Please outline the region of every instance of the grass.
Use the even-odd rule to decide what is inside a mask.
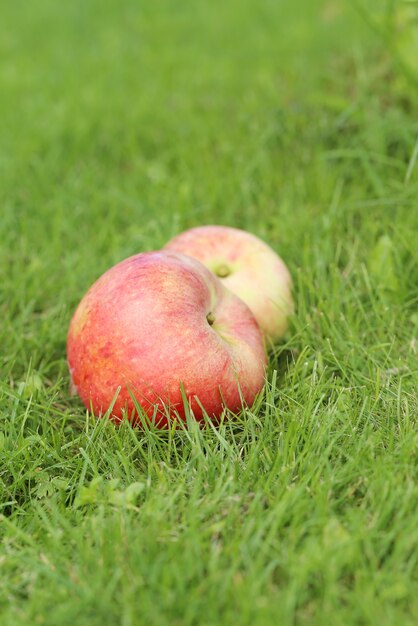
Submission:
[[[1,148],[0,244],[0,493],[0,620],[3,625],[182,625],[413,625],[418,621],[417,436],[417,290],[418,164],[416,3],[330,0],[191,2],[117,0],[63,3],[35,0],[28,6],[19,1],[3,6],[0,33]],[[271,351],[267,385],[256,406],[220,428],[171,433],[147,432],[92,419],[69,393],[64,341],[71,313],[88,286],[109,266],[135,252],[159,248],[178,231],[203,223],[222,223],[245,228],[267,240],[285,259],[294,277],[297,312],[286,340]]]

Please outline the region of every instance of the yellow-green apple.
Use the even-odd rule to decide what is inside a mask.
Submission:
[[[164,247],[196,258],[205,265],[222,280],[223,284],[242,299],[252,311],[266,337],[274,342],[284,335],[288,326],[288,318],[293,310],[291,275],[283,261],[270,246],[252,234],[235,228],[213,225],[207,225],[190,229],[178,235]]]
[[[200,422],[205,413],[215,421],[220,418],[225,407],[236,413],[245,404],[251,405],[263,386],[266,361],[262,335],[255,319],[248,307],[222,284],[205,266],[190,257],[169,251],[137,254],[112,267],[96,281],[81,301],[70,323],[67,345],[67,356],[73,386],[86,406],[99,415],[107,411],[119,389],[111,414],[119,421],[125,415],[134,422],[139,420],[133,397],[145,413],[160,427],[166,427],[170,416],[185,420],[188,410]]]

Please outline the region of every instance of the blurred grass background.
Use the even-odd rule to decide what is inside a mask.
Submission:
[[[146,2],[112,0],[64,3],[14,0],[0,9],[0,372],[2,532],[0,598],[2,623],[177,624],[415,624],[418,618],[416,599],[417,559],[416,383],[418,180],[418,4],[401,0],[302,0]],[[70,316],[87,287],[112,264],[133,253],[159,248],[178,231],[203,223],[222,223],[247,229],[267,240],[287,262],[295,280],[297,312],[285,344],[273,351],[266,396],[245,418],[241,429],[176,437],[175,442],[87,421],[80,403],[68,397],[65,337]]]

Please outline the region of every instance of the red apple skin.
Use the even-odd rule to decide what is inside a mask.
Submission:
[[[274,342],[281,338],[287,332],[289,315],[293,312],[292,283],[290,274],[284,262],[269,245],[249,232],[234,228],[216,225],[208,225],[190,229],[173,238],[164,248],[185,254],[197,259],[220,277],[224,269],[228,270],[229,274],[221,278],[223,284],[242,299],[250,308],[266,338]]]
[[[158,427],[167,427],[167,415],[186,420],[185,397],[197,421],[203,420],[202,405],[210,418],[218,421],[225,407],[236,413],[245,404],[251,405],[263,386],[266,358],[262,336],[255,318],[245,304],[222,285],[218,278],[197,261],[186,256],[168,251],[137,254],[114,266],[96,281],[81,301],[70,323],[67,344],[67,355],[72,384],[87,408],[100,416],[109,409],[119,386],[120,390],[112,410],[112,417],[120,421],[124,415],[134,422],[139,420],[131,395]],[[210,312],[216,320],[210,326],[207,317]]]

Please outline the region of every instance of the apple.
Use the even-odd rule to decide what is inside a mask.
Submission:
[[[288,328],[288,317],[293,312],[292,283],[290,274],[284,262],[271,247],[254,235],[242,230],[224,226],[208,225],[190,229],[178,235],[167,244],[164,249],[175,251],[188,255],[200,261],[221,279],[224,285],[243,300],[252,311],[266,337],[273,342],[282,337]]]
[[[201,421],[205,413],[216,422],[226,407],[236,413],[244,404],[251,405],[263,386],[266,360],[262,334],[249,308],[235,295],[223,286],[219,279],[195,259],[168,250],[137,254],[112,267],[96,281],[78,305],[70,324],[67,343],[67,354],[72,387],[79,395],[87,408],[92,408],[96,415],[103,415],[112,405],[111,416],[119,422],[125,415],[134,422],[141,421],[132,398],[158,427],[166,427],[171,417],[185,420],[189,409],[196,420]]]

